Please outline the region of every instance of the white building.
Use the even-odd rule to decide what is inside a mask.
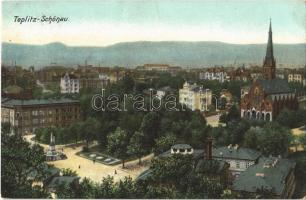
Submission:
[[[60,85],[61,93],[66,94],[75,93],[79,93],[80,86],[80,82],[79,79],[74,76],[74,75],[66,73],[63,78],[62,76],[61,78]]]
[[[172,146],[170,151],[172,155],[173,154],[180,154],[184,155],[189,154],[193,154],[194,150],[190,145],[186,144],[176,144]]]
[[[201,80],[216,80],[222,83],[226,81],[228,79],[227,74],[224,70],[225,69],[219,68],[212,68],[210,69],[205,70],[207,71],[201,72],[200,71],[199,78]]]
[[[301,73],[295,72],[297,73],[292,73],[288,74],[288,82],[295,82],[303,84],[303,86],[306,86],[306,75],[305,75],[302,73]]]
[[[212,155],[213,159],[220,160],[227,162],[230,166],[229,170],[230,170],[232,174],[236,177],[238,177],[241,172],[246,171],[246,169],[257,162],[261,155],[261,153],[257,151],[247,148],[240,147],[237,145],[234,146],[230,145],[229,146],[221,147],[213,149],[213,151]]]
[[[210,106],[212,101],[212,91],[209,89],[203,89],[203,87],[198,86],[194,83],[195,84],[191,84],[187,82],[185,82],[182,89],[179,90],[179,101],[180,103],[185,105],[190,109],[193,111],[197,110],[204,111],[208,109],[208,106]]]

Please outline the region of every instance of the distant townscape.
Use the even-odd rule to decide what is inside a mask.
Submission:
[[[96,47],[70,47],[60,44],[52,44],[41,46],[22,45],[2,43],[1,90],[1,196],[7,198],[91,198],[145,198],[230,199],[242,198],[246,199],[265,198],[302,198],[306,196],[306,65],[304,53],[305,44],[287,45],[273,45],[272,25],[270,21],[267,45],[234,45],[222,43],[146,42],[126,43],[102,48]],[[92,108],[93,97],[101,92],[109,97],[100,101],[114,107],[124,107],[125,112],[107,110],[98,112]],[[175,106],[182,109],[170,111],[163,108],[169,95],[176,98]],[[138,103],[145,108],[141,111],[132,108]],[[125,97],[129,93],[134,97]]]

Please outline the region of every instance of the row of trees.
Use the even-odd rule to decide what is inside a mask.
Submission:
[[[104,177],[101,183],[95,183],[86,178],[82,181],[78,187],[74,185],[60,185],[57,189],[56,193],[58,198],[136,198],[212,198],[220,198],[222,195],[225,187],[217,181],[208,178],[205,174],[196,172],[193,166],[193,160],[192,156],[177,155],[164,159],[154,159],[151,165],[151,174],[145,179],[134,181],[130,178],[126,177],[126,178],[115,183],[112,177]]]

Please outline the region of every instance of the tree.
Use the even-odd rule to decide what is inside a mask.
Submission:
[[[241,117],[240,114],[239,110],[236,105],[232,105],[230,109],[227,116],[227,121],[239,121]]]
[[[157,155],[166,151],[170,149],[171,147],[171,146],[175,144],[176,138],[171,134],[166,134],[166,136],[163,136],[159,138],[155,139],[155,146],[153,150],[155,155]]]
[[[225,97],[221,97],[220,100],[220,105],[219,103],[220,109],[224,110],[226,108],[227,100]]]
[[[103,199],[107,199],[114,198],[114,182],[113,177],[108,176],[103,178],[101,183],[98,187],[98,191],[97,196],[96,198]]]
[[[130,177],[125,177],[124,180],[121,180],[115,184],[114,194],[115,198],[120,199],[131,199],[136,198],[137,193],[137,189],[135,185],[135,184]]]
[[[276,156],[280,155],[285,156],[287,155],[291,142],[293,138],[291,135],[290,129],[287,128],[279,125],[280,124],[274,123],[268,123],[262,128],[253,128],[249,130],[245,136],[245,145],[249,147],[252,147],[260,151],[265,155],[267,156],[271,155]]]
[[[107,149],[109,153],[113,154],[121,159],[122,159],[122,166],[124,169],[125,165],[124,167],[126,157],[128,156],[127,151],[128,140],[127,133],[119,127],[116,130],[109,135],[107,136],[108,146],[107,144]]]
[[[128,152],[128,154],[132,155],[136,155],[139,159],[139,164],[141,164],[141,158],[145,153],[145,151],[143,145],[144,136],[143,133],[136,131],[132,137],[131,136],[129,144],[127,148]]]
[[[78,122],[75,123],[72,123],[68,128],[67,132],[68,132],[70,137],[73,138],[74,138],[75,142],[76,145],[79,140],[81,135],[80,128],[81,130],[81,124]]]
[[[80,128],[82,140],[83,138],[86,142],[86,148],[90,147],[89,146],[89,143],[95,139],[98,134],[100,129],[100,125],[98,121],[95,119],[91,117],[90,117],[84,122],[80,124],[81,128]]]
[[[286,126],[290,128],[296,128],[301,126],[305,124],[306,122],[306,111],[302,110],[292,111],[293,110],[283,109],[278,116],[276,120],[278,123],[284,126]]]
[[[66,168],[61,170],[62,176],[77,176],[77,172],[69,168]]]
[[[8,198],[46,198],[50,195],[42,188],[40,186],[32,187],[33,180],[40,181],[44,174],[44,162],[45,158],[43,148],[36,144],[32,145],[24,140],[20,135],[12,134],[10,132],[6,125],[3,125],[1,131],[1,184],[2,196]],[[33,179],[29,179],[30,175],[33,170],[37,171],[37,175]]]
[[[298,140],[300,144],[304,147],[305,150],[306,148],[306,134],[305,133],[300,135],[299,134]]]
[[[263,129],[259,127],[251,127],[246,133],[244,137],[244,146],[248,147],[252,149],[257,149],[258,147],[259,142],[258,141],[258,135],[264,134],[263,133],[262,134],[263,130]]]
[[[155,112],[148,112],[144,117],[141,124],[140,131],[143,132],[144,136],[144,147],[147,151],[148,150],[154,145],[154,139],[156,139],[159,133],[160,127],[160,122],[159,115]]]

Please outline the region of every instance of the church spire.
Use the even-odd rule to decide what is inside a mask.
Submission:
[[[272,34],[271,19],[270,19],[269,34],[267,47],[266,54],[266,59],[274,59],[273,54],[273,45]]]
[[[271,20],[270,18],[269,32],[268,41],[267,45],[266,54],[263,67],[264,72],[263,74],[265,79],[274,79],[275,77],[275,61],[273,53],[273,46],[272,33],[272,29]]]

